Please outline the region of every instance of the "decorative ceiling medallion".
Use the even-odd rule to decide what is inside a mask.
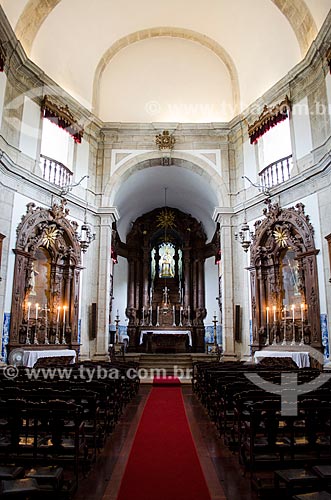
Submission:
[[[58,229],[56,225],[51,225],[45,230],[41,241],[41,245],[48,249],[50,245],[55,243],[56,240],[60,234],[60,230]]]
[[[176,227],[175,220],[176,217],[174,212],[165,208],[161,212],[156,218],[157,223],[157,227],[162,228],[169,228],[171,229]]]
[[[160,151],[165,150],[171,150],[173,149],[176,142],[176,140],[174,136],[169,134],[171,133],[165,129],[162,133],[155,136],[155,141],[157,146]]]
[[[288,118],[291,104],[289,99],[287,95],[284,100],[277,105],[272,108],[269,108],[265,105],[262,112],[259,117],[254,123],[254,124],[248,127],[248,135],[249,135],[251,144],[256,143],[259,138],[271,128],[280,122]]]
[[[285,248],[288,246],[288,232],[281,228],[279,228],[275,230],[274,229],[273,234],[274,238],[276,242],[280,247]]]

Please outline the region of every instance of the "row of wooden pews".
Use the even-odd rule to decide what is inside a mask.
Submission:
[[[17,376],[9,381],[5,367],[0,374],[0,498],[43,498],[45,492],[53,498],[60,499],[69,499],[77,487],[80,476],[85,475],[95,462],[98,454],[104,446],[108,437],[114,429],[125,407],[137,393],[139,388],[138,364],[115,361],[94,363],[90,362],[62,366],[49,364],[31,369],[21,368],[17,369]]]
[[[210,418],[215,424],[224,443],[237,453],[239,462],[245,472],[249,471],[254,485],[263,484],[256,479],[262,474],[269,478],[268,499],[274,494],[276,499],[282,494],[288,492],[290,498],[299,493],[312,493],[318,482],[313,467],[329,467],[330,477],[330,485],[320,480],[318,489],[326,488],[325,494],[331,495],[331,376],[316,369],[300,369],[296,367],[281,369],[280,365],[274,368],[238,362],[214,363],[196,362],[193,371],[193,390],[206,409]],[[298,471],[297,481],[285,481],[280,472],[289,469]],[[310,482],[306,478],[311,476],[315,480]]]

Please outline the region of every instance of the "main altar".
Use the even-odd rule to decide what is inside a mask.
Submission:
[[[127,331],[129,338],[129,351],[134,352],[170,353],[187,352],[205,352],[204,342],[205,334],[204,320],[206,316],[205,299],[205,280],[204,269],[205,259],[217,253],[217,248],[210,244],[206,244],[206,236],[200,223],[190,215],[173,208],[167,207],[165,202],[165,207],[156,209],[138,218],[133,224],[125,243],[114,240],[114,252],[128,259],[128,293],[126,315],[129,319]]]

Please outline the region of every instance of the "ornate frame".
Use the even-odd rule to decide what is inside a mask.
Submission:
[[[27,347],[21,338],[28,335],[27,306],[27,298],[31,290],[31,277],[36,251],[41,248],[46,248],[50,256],[49,311],[48,321],[49,331],[54,338],[57,326],[57,307],[61,304],[67,304],[67,320],[65,324],[64,340],[59,346],[53,343],[47,344],[43,335],[47,334],[47,324],[41,332],[40,344],[36,346],[32,344],[28,347],[47,349],[62,348],[70,347],[78,352],[79,347],[78,340],[79,276],[81,269],[81,250],[77,230],[78,224],[74,221],[69,221],[67,217],[69,210],[65,208],[66,201],[62,200],[60,205],[54,203],[51,209],[36,207],[34,203],[28,203],[26,213],[23,217],[17,229],[17,238],[15,252],[15,263],[11,313],[11,319],[9,343],[9,351],[15,347]]]
[[[322,343],[320,321],[320,311],[316,255],[320,252],[315,248],[314,237],[314,230],[309,220],[309,216],[305,215],[304,204],[298,203],[295,207],[287,208],[281,208],[277,203],[272,205],[270,199],[266,199],[267,208],[263,210],[266,219],[256,221],[251,250],[250,270],[251,274],[253,342],[253,351],[259,349],[266,340],[267,331],[266,310],[267,305],[274,304],[279,311],[282,305],[281,266],[281,261],[284,250],[284,245],[294,250],[298,266],[302,301],[308,305],[305,321],[302,327],[305,339],[305,343],[309,343],[312,347],[322,350]],[[275,325],[274,335],[281,337],[285,333],[280,326]],[[284,243],[277,241],[276,234],[277,230],[283,235]]]

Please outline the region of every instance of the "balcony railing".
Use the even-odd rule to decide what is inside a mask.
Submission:
[[[292,155],[289,155],[270,164],[263,169],[259,174],[261,180],[261,184],[267,188],[269,188],[281,183],[289,179],[292,166],[293,162]]]
[[[40,157],[40,165],[42,172],[43,178],[49,182],[60,187],[70,184],[72,179],[73,174],[70,169],[60,162],[41,154]]]

